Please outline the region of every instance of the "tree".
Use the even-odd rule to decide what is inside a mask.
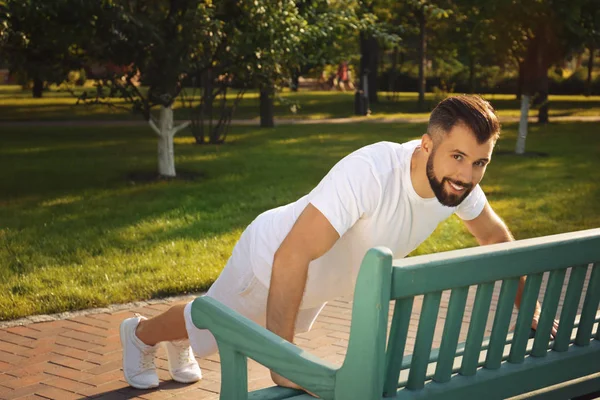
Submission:
[[[58,84],[64,81],[69,71],[81,68],[83,64],[81,47],[91,31],[93,21],[88,18],[92,9],[97,6],[93,3],[80,0],[56,0],[52,1],[38,0],[6,0],[0,7],[0,53],[7,61],[11,72],[24,75],[25,80],[33,80],[32,96],[37,98],[42,97],[44,85],[48,83],[54,83]],[[65,26],[77,26],[78,35],[74,35]]]
[[[189,125],[192,120],[176,127],[173,123],[173,104],[184,91],[185,84],[190,83],[201,90],[200,103],[196,108],[202,114],[196,121],[196,140],[202,143],[206,136],[211,143],[223,142],[232,110],[227,107],[226,93],[228,88],[236,87],[242,90],[275,81],[282,75],[282,69],[294,56],[293,49],[298,46],[305,22],[299,17],[294,2],[258,0],[212,2],[208,0],[174,0],[170,1],[130,0],[106,0],[97,27],[97,40],[87,49],[91,58],[100,63],[108,62],[127,67],[126,75],[114,74],[103,79],[100,84],[116,97],[125,100],[129,108],[141,114],[158,136],[158,170],[160,176],[171,177],[176,176],[174,160],[173,137],[177,132]],[[116,106],[113,99],[102,94],[91,96],[85,92],[83,101]],[[229,116],[221,114],[213,126],[213,105],[220,96],[222,108]],[[135,76],[140,76],[146,91],[135,84]],[[208,135],[203,135],[206,121],[208,126]],[[158,119],[152,111],[158,107]]]

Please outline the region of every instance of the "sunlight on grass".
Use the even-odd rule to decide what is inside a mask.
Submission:
[[[44,98],[32,99],[29,91],[22,92],[11,86],[0,86],[0,113],[5,121],[50,121],[63,120],[80,121],[129,120],[143,122],[142,116],[133,114],[127,110],[99,105],[75,105],[77,99],[68,92],[54,89],[44,93]],[[308,91],[292,92],[286,89],[275,97],[275,118],[309,120],[332,118],[365,118],[354,116],[354,93],[334,91]],[[371,103],[372,118],[427,118],[429,112],[440,99],[432,93],[426,93],[426,110],[419,110],[417,106],[418,94],[413,92],[402,92],[398,93],[378,92],[379,103]],[[550,95],[550,116],[600,116],[600,96]],[[518,117],[520,112],[520,102],[511,94],[489,94],[483,96],[490,101],[502,117]],[[247,92],[235,111],[233,118],[259,121],[259,93],[255,90]],[[190,119],[190,110],[178,99],[173,105],[176,119],[185,120]],[[122,99],[110,99],[117,106],[125,105]],[[537,109],[530,109],[529,116],[537,116]],[[297,112],[292,112],[290,102],[298,106]],[[76,94],[81,94],[85,89],[74,88]],[[94,89],[86,89],[93,96]],[[193,98],[197,100],[200,93],[196,93]]]
[[[426,124],[283,125],[274,130],[234,126],[227,143],[221,146],[197,145],[189,135],[176,136],[175,151],[178,170],[199,173],[201,178],[193,181],[137,182],[130,179],[131,172],[152,172],[156,170],[156,140],[147,127],[104,128],[100,127],[4,128],[0,133],[3,145],[0,151],[0,319],[102,306],[112,303],[200,291],[208,288],[226,262],[237,239],[243,230],[260,212],[293,201],[309,192],[340,158],[361,146],[383,140],[401,142],[420,137]],[[497,148],[506,152],[495,154],[482,185],[490,202],[518,239],[596,227],[600,225],[600,136],[595,123],[560,123],[544,126],[532,125],[527,142],[527,150],[546,153],[548,157],[519,157],[509,153],[515,146],[516,124],[506,124]],[[476,244],[457,217],[453,217],[440,225],[432,237],[412,254],[422,254],[472,246]]]

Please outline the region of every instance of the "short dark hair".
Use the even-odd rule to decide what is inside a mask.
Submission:
[[[495,142],[500,134],[500,124],[494,109],[489,102],[476,95],[459,95],[447,98],[439,103],[432,112],[429,119],[428,129],[429,135],[434,135],[438,132],[448,133],[456,125],[461,123],[469,127],[476,137],[477,141],[481,144],[487,142],[491,137]]]

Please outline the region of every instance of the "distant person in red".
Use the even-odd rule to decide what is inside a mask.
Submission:
[[[354,89],[354,86],[351,80],[351,74],[346,61],[342,61],[339,65],[337,74],[338,82],[338,88],[343,91],[345,91],[347,86],[350,89]]]

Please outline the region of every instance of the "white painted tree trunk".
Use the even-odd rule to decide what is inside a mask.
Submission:
[[[178,131],[188,126],[190,122],[187,122],[177,127],[173,127],[173,111],[171,106],[167,107],[162,106],[160,111],[158,127],[151,118],[148,122],[152,128],[158,135],[158,171],[161,176],[172,178],[176,176],[174,157],[173,138]]]
[[[528,115],[530,100],[530,96],[523,94],[521,100],[521,112],[519,125],[519,129],[516,146],[515,153],[521,155],[525,153],[526,139],[528,131]]]

